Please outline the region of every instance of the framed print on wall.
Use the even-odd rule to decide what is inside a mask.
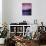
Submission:
[[[22,15],[25,16],[29,16],[30,15],[31,17],[32,13],[32,3],[22,3]]]

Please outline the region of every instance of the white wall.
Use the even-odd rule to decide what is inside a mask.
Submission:
[[[3,20],[5,20],[7,23],[20,22],[24,20],[26,20],[29,23],[31,24],[31,23],[34,23],[34,19],[37,19],[39,25],[42,20],[46,26],[46,25],[45,23],[46,23],[46,0],[4,0],[5,3],[4,3],[4,16],[3,17],[4,19]],[[25,3],[26,2],[26,3],[32,3],[32,15],[31,16],[22,16],[22,3]],[[4,17],[4,16],[6,16]],[[5,18],[5,17],[7,17]]]
[[[0,0],[0,27],[2,27],[2,0]]]
[[[8,19],[7,15],[8,17],[7,12],[7,2],[6,1],[8,0],[2,0],[2,23],[7,22],[8,24],[8,20],[7,17]]]

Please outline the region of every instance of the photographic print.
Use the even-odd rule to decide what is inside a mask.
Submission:
[[[26,16],[32,15],[32,3],[22,3],[22,15],[28,15]]]

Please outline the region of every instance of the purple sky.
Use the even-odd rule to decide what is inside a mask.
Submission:
[[[24,10],[28,9],[32,9],[32,3],[22,3],[22,9]]]

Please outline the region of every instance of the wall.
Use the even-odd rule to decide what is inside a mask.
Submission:
[[[41,21],[43,21],[45,26],[46,24],[45,25],[46,21],[46,0],[34,0],[36,1],[32,0],[4,0],[4,8],[3,12],[4,10],[3,14],[4,12],[3,16],[4,14],[3,19],[4,17],[3,21],[6,21],[7,23],[11,23],[15,22],[13,23],[18,22],[16,23],[21,22],[24,20],[26,20],[29,24],[34,23],[34,19],[37,19],[39,25]],[[32,3],[32,15],[30,16],[22,16],[22,12],[21,14],[22,9],[22,5],[21,5],[23,2],[26,3],[24,2],[28,3]]]
[[[2,0],[0,0],[0,27],[2,27]]]
[[[7,2],[6,1],[8,0],[2,0],[2,23],[7,22],[8,24],[8,20],[7,17],[8,19],[7,15],[8,17],[7,12]]]
[[[28,23],[32,23],[32,21],[34,21],[34,19],[36,19],[34,15],[37,15],[38,14],[38,8],[37,9],[38,1],[32,1],[32,0],[23,0],[23,1],[22,0],[17,0],[17,1],[13,0],[11,1],[12,6],[11,7],[12,8],[11,16],[9,17],[10,21],[9,21],[11,23],[11,22],[20,22],[24,20],[26,20]],[[22,12],[21,11],[22,11],[22,3],[32,3],[32,15],[31,16],[22,16]],[[35,11],[37,11],[35,12]],[[37,12],[37,14],[36,13]],[[36,4],[37,4],[37,5]],[[11,17],[11,18],[10,17]],[[15,20],[15,21],[14,20]]]

